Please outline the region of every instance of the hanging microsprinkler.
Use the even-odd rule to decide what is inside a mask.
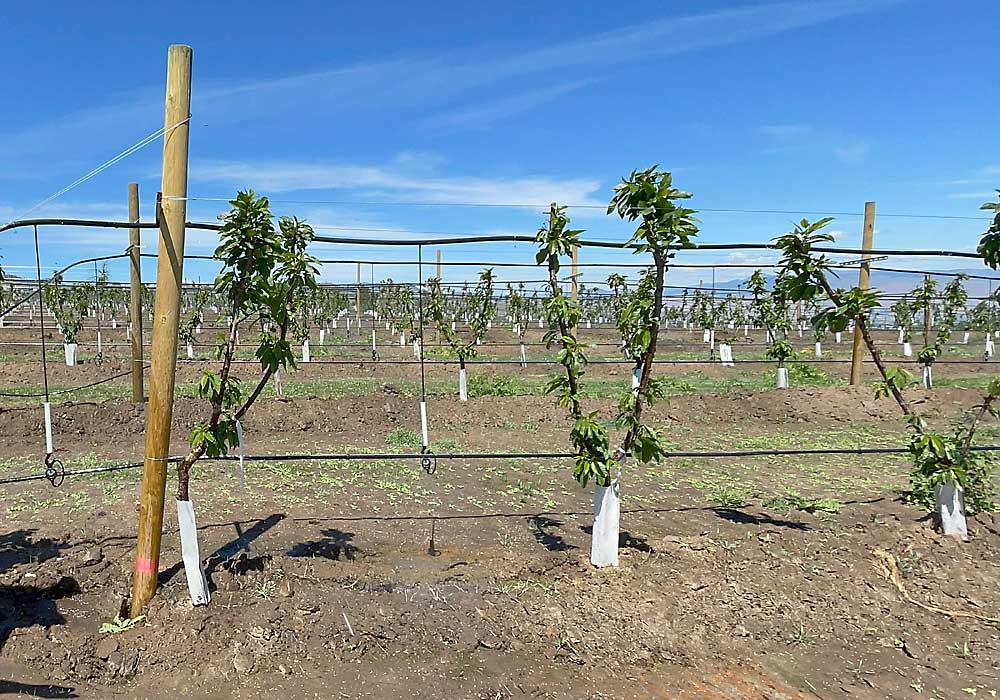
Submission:
[[[52,431],[51,404],[47,401],[43,403],[44,409],[44,416],[46,447],[46,455],[44,459],[45,471],[45,476],[54,488],[61,485],[65,478],[65,468],[62,462],[54,456],[54,452]]]

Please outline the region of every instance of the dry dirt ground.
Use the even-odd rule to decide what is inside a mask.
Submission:
[[[899,455],[846,455],[679,459],[628,469],[623,479],[622,566],[598,571],[588,565],[590,495],[572,481],[570,461],[523,458],[439,459],[435,475],[425,474],[417,460],[396,458],[252,462],[242,490],[232,461],[199,466],[192,490],[214,600],[208,607],[191,607],[180,560],[175,517],[168,501],[159,593],[139,625],[116,634],[104,632],[130,590],[139,474],[134,469],[70,478],[58,490],[41,481],[0,487],[0,695],[99,698],[664,698],[741,700],[807,698],[991,698],[1000,688],[999,522],[987,514],[972,518],[972,541],[963,544],[938,535],[927,513],[897,498],[906,483],[907,462]],[[890,403],[872,399],[869,389],[802,387],[783,392],[741,391],[686,395],[656,407],[652,418],[677,450],[903,445],[903,431]],[[420,443],[415,399],[396,391],[379,389],[356,397],[267,399],[253,409],[246,424],[248,454],[409,453]],[[434,452],[564,451],[568,425],[562,412],[544,396],[483,396],[464,404],[442,395],[428,401]],[[59,456],[71,469],[137,459],[143,451],[144,407],[116,400],[61,403],[55,410]],[[41,416],[35,404],[0,411],[0,477],[37,472]],[[977,401],[973,390],[913,391],[920,409],[944,423]],[[175,453],[205,408],[191,398],[177,402],[173,429]],[[611,411],[611,398],[590,401],[594,410]],[[982,440],[995,442],[999,430],[990,425]]]
[[[364,347],[316,347],[316,361],[285,377],[286,399],[267,393],[246,420],[248,454],[387,454],[376,458],[249,462],[243,490],[233,462],[203,463],[192,486],[214,599],[208,608],[189,604],[169,497],[159,593],[139,625],[117,634],[102,632],[129,593],[139,475],[134,469],[69,478],[58,490],[41,481],[0,487],[0,694],[42,697],[569,698],[781,699],[786,698],[984,698],[1000,690],[997,571],[1000,524],[987,514],[972,519],[973,540],[963,545],[937,535],[927,513],[900,500],[908,463],[896,455],[767,456],[715,459],[673,458],[660,465],[630,466],[623,479],[622,567],[598,572],[588,565],[590,495],[572,482],[570,461],[507,457],[449,459],[448,452],[565,452],[568,423],[549,397],[535,395],[553,370],[549,366],[471,365],[474,398],[465,405],[454,400],[455,367],[428,364],[424,375],[437,473],[428,476],[417,460],[390,457],[419,450],[419,367],[387,361],[413,359],[409,348],[382,345],[380,365],[323,361],[365,358]],[[652,412],[674,450],[899,447],[905,438],[892,404],[873,400],[870,390],[807,385],[842,383],[847,365],[815,363],[816,374],[792,373],[796,389],[772,393],[772,365],[747,363],[732,369],[711,365],[658,365],[674,382],[675,397]],[[145,426],[144,406],[127,402],[127,376],[91,389],[53,396],[57,455],[71,470],[140,460]],[[43,429],[38,397],[0,397],[0,477],[39,472]],[[956,418],[978,399],[973,389],[992,373],[988,363],[938,366],[943,389],[912,392],[918,408],[942,424]],[[104,330],[108,358],[95,364],[92,338],[84,335],[79,368],[61,366],[59,345],[50,346],[49,383],[56,391],[126,372],[121,332]],[[0,346],[0,393],[38,393],[42,382],[37,347]],[[205,362],[179,365],[172,447],[176,455],[206,407],[189,396]],[[618,388],[629,379],[626,365],[592,364],[590,408],[610,416]],[[706,348],[675,330],[661,356],[678,360],[704,359]],[[517,350],[498,328],[479,359],[515,359]],[[613,332],[594,331],[602,355],[614,358]],[[761,359],[760,339],[739,345],[736,358]],[[849,344],[827,343],[826,359],[849,358]],[[5,329],[3,341],[32,342],[38,333]],[[952,359],[975,360],[976,346],[950,350]],[[988,425],[981,440],[998,444],[1000,429]],[[803,358],[812,353],[809,337],[801,341]],[[249,380],[255,369],[247,363],[238,372]],[[880,339],[898,354],[891,332]]]

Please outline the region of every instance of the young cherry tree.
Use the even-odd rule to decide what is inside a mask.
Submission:
[[[496,313],[496,303],[493,297],[495,276],[491,268],[482,271],[475,289],[467,295],[467,304],[471,334],[470,338],[462,338],[459,332],[453,329],[451,322],[447,317],[445,297],[441,289],[440,280],[433,278],[429,281],[430,289],[430,298],[428,308],[429,316],[434,322],[438,331],[444,338],[459,361],[459,393],[460,401],[468,401],[467,384],[466,361],[476,356],[477,347],[486,333]]]
[[[650,254],[654,266],[644,271],[635,289],[629,291],[618,308],[617,324],[625,342],[625,352],[634,359],[639,378],[636,388],[623,391],[613,424],[623,434],[617,447],[612,449],[608,428],[600,421],[596,412],[583,412],[582,381],[587,363],[584,345],[579,342],[575,330],[580,318],[580,306],[563,295],[558,279],[561,259],[569,257],[580,244],[580,230],[569,229],[565,208],[552,204],[547,224],[535,236],[540,248],[535,259],[548,268],[550,296],[544,304],[550,327],[544,338],[548,348],[557,343],[561,347],[556,359],[567,373],[550,381],[545,391],[557,394],[557,404],[567,409],[574,423],[569,437],[576,454],[574,476],[582,487],[595,480],[591,561],[596,567],[617,566],[620,511],[619,476],[629,456],[643,463],[660,459],[664,452],[660,433],[643,421],[643,411],[665,395],[666,385],[651,376],[663,309],[664,279],[673,246],[692,246],[690,239],[698,233],[692,211],[676,203],[692,196],[673,187],[671,174],[653,168],[634,172],[617,186],[608,211],[639,224],[629,243],[637,254]]]
[[[57,274],[44,286],[42,295],[46,306],[52,313],[64,340],[65,365],[74,367],[77,363],[78,336],[83,327],[83,320],[90,307],[92,294],[90,285],[80,284],[71,287],[65,284],[61,275]]]
[[[889,307],[890,310],[893,314],[895,324],[899,332],[899,341],[903,346],[903,354],[906,358],[912,356],[912,331],[914,323],[914,305],[909,301],[907,296],[904,295]]]
[[[516,289],[508,283],[507,312],[511,320],[515,334],[518,336],[521,368],[527,367],[527,358],[525,344],[525,336],[530,319],[531,307],[531,300],[526,296],[524,283],[519,283]]]
[[[204,320],[204,312],[208,297],[208,290],[198,290],[192,295],[185,296],[182,300],[182,320],[179,326],[179,338],[186,344],[186,355],[188,359],[194,359],[193,343]]]
[[[876,387],[876,397],[892,397],[898,405],[911,432],[909,448],[914,467],[911,473],[911,491],[923,504],[933,501],[946,534],[967,538],[965,498],[977,509],[992,507],[989,473],[983,454],[971,450],[976,430],[985,416],[1000,414],[997,404],[1000,399],[1000,380],[993,379],[982,402],[948,435],[931,430],[925,417],[916,412],[903,393],[912,383],[912,375],[902,369],[887,367],[873,339],[869,327],[869,313],[879,305],[879,292],[855,287],[848,290],[833,288],[829,281],[831,263],[827,257],[814,251],[813,247],[833,241],[831,235],[820,232],[832,219],[827,218],[813,223],[804,220],[790,233],[776,239],[777,246],[782,252],[780,279],[792,300],[807,300],[825,297],[830,304],[816,315],[814,322],[817,327],[832,331],[843,330],[853,319],[881,377]]]
[[[968,295],[963,285],[965,275],[960,274],[949,282],[943,290],[939,311],[938,329],[933,343],[927,344],[917,353],[918,362],[922,365],[922,380],[924,388],[929,389],[933,388],[932,366],[943,352],[945,346],[949,341],[957,323],[959,312],[965,308],[968,300]],[[928,305],[924,313],[930,313]]]
[[[220,244],[213,255],[223,266],[214,283],[215,292],[221,297],[229,322],[226,332],[220,335],[217,352],[222,364],[219,371],[205,370],[197,386],[198,396],[209,403],[209,419],[196,424],[191,435],[190,450],[177,465],[177,489],[178,513],[182,529],[182,542],[197,549],[197,540],[194,531],[194,513],[190,498],[190,478],[192,467],[203,457],[219,457],[242,444],[240,421],[260,395],[272,375],[280,368],[295,367],[295,359],[288,337],[294,330],[299,311],[317,285],[317,260],[306,251],[314,236],[312,227],[296,218],[282,217],[275,228],[268,200],[250,190],[239,192],[229,212],[221,216]],[[261,376],[249,392],[231,372],[237,348],[237,329],[239,324],[264,319],[264,329],[258,337],[256,355],[260,363]],[[198,555],[184,556],[192,598],[204,579]],[[200,590],[207,603],[207,592],[202,584]]]

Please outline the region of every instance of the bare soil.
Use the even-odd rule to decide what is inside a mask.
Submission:
[[[72,478],[55,492],[44,481],[0,486],[0,694],[95,698],[257,698],[650,698],[719,699],[991,697],[1000,687],[998,624],[949,612],[996,618],[1000,613],[1000,524],[991,514],[972,517],[972,540],[963,544],[937,534],[928,514],[898,499],[908,469],[903,457],[826,456],[679,460],[628,469],[623,485],[622,566],[612,571],[589,566],[590,495],[571,480],[569,461],[498,458],[477,461],[441,459],[432,477],[411,459],[251,463],[241,492],[233,463],[205,463],[192,486],[214,599],[208,607],[191,607],[180,559],[175,517],[168,501],[159,593],[139,626],[117,634],[99,632],[119,611],[130,590],[139,473],[131,471]],[[785,391],[685,396],[655,407],[653,422],[682,448],[902,444],[903,433],[891,403],[875,401],[867,389],[804,387]],[[391,390],[341,399],[262,400],[247,419],[248,453],[414,452],[406,441],[419,429],[415,400]],[[436,451],[564,451],[568,423],[549,397],[431,398],[431,429]],[[60,458],[77,467],[95,458],[132,461],[142,454],[145,407],[127,402],[61,403],[55,417]],[[0,451],[9,458],[1,474],[37,472],[41,413],[34,406],[0,412]],[[977,401],[974,390],[945,389],[913,394],[925,412],[941,420],[954,418]],[[841,500],[839,513],[776,509],[768,498],[789,491]],[[183,398],[174,409],[173,448],[179,452],[205,405]],[[880,553],[888,552],[911,603],[886,576]],[[595,410],[610,411],[611,399],[591,402]]]

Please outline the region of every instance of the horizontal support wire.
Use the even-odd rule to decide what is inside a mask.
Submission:
[[[886,447],[858,447],[854,448],[786,448],[743,450],[675,451],[663,452],[664,459],[681,458],[729,458],[783,456],[824,455],[906,454],[910,452],[909,448]],[[392,459],[420,461],[427,457],[427,453],[330,453],[326,454],[300,454],[254,455],[242,457],[244,462],[341,461],[385,460]],[[432,453],[431,458],[439,460],[465,459],[470,460],[493,459],[569,459],[577,457],[576,453],[562,452],[535,452],[531,453],[503,452],[476,453],[472,452]],[[64,476],[69,477],[136,469],[143,467],[142,462],[124,464],[65,471]],[[50,479],[44,473],[1,478],[0,485]],[[204,457],[198,461],[239,461],[241,457],[235,455]],[[974,446],[968,449],[978,452],[991,452],[1000,451],[1000,446]],[[166,463],[179,463],[183,458],[178,456],[166,458]]]

